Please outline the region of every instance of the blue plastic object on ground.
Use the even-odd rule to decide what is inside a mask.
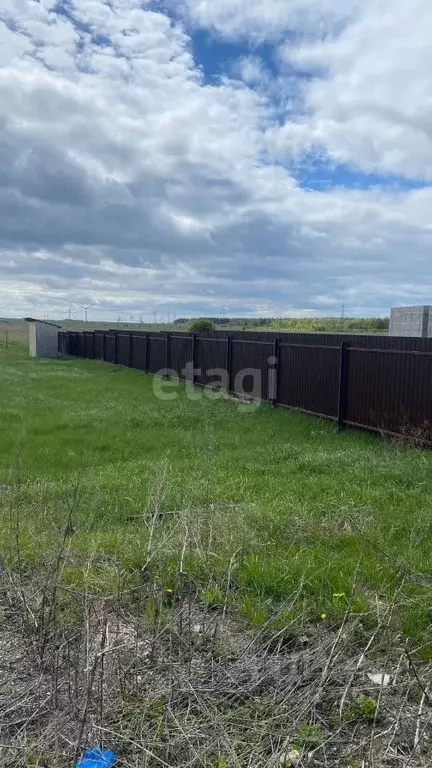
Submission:
[[[116,761],[115,753],[113,751],[109,750],[102,752],[97,746],[85,754],[83,758],[77,764],[76,768],[114,768]]]

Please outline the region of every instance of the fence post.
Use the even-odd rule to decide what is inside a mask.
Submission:
[[[195,333],[193,333],[191,339],[192,337],[192,377],[191,382],[194,386],[195,382],[195,378],[196,358],[196,348],[197,338]]]
[[[93,331],[92,334],[92,358],[94,361],[95,357],[95,331]]]
[[[346,342],[342,342],[340,347],[339,370],[339,385],[338,408],[338,412],[337,425],[339,430],[344,429],[344,422],[346,407],[346,389],[347,381],[346,374],[347,370],[348,348]]]
[[[227,383],[227,390],[229,394],[231,391],[231,378],[232,356],[232,338],[228,334],[227,338],[226,361]]]
[[[166,336],[166,367],[165,365],[167,372],[171,367],[171,333],[167,331]]]
[[[429,307],[424,307],[423,310],[422,317],[422,321],[421,334],[422,338],[427,338],[428,334],[429,316]]]
[[[117,364],[118,360],[118,336],[117,331],[114,331],[114,364]]]
[[[271,400],[273,405],[276,405],[278,402],[279,388],[279,374],[280,370],[279,353],[279,349],[280,341],[278,337],[275,337],[274,342],[273,354],[274,360],[274,367],[272,370],[271,395]]]
[[[131,367],[132,367],[132,351],[133,339],[132,330],[129,335],[129,341],[128,360],[128,366]]]
[[[104,330],[102,333],[102,360],[105,361],[106,361],[106,334]]]
[[[145,354],[144,369],[147,374],[148,370],[148,360],[149,354],[148,356],[149,348],[149,335],[147,332],[145,335]]]

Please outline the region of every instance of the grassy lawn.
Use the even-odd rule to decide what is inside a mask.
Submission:
[[[117,751],[119,768],[295,768],[383,768],[428,768],[432,755],[430,735],[432,665],[431,595],[432,579],[431,521],[432,454],[355,431],[338,433],[330,422],[266,406],[248,406],[211,392],[179,385],[170,401],[156,397],[153,378],[136,371],[87,360],[30,360],[18,335],[8,349],[0,348],[0,764],[12,768],[73,768],[84,748],[98,743]],[[158,379],[158,388],[173,393],[171,385]]]
[[[2,556],[7,566],[32,575],[60,550],[66,534],[68,557],[62,572],[62,583],[87,587],[97,594],[117,594],[120,573],[123,587],[132,591],[147,579],[175,597],[192,584],[203,603],[245,616],[255,625],[283,629],[289,636],[309,626],[339,626],[349,606],[367,628],[373,626],[397,594],[392,617],[394,632],[403,632],[419,659],[432,658],[431,608],[432,558],[432,453],[389,444],[377,437],[355,432],[337,433],[331,423],[268,406],[252,407],[198,389],[193,400],[182,383],[173,401],[162,401],[155,396],[151,376],[89,360],[30,361],[24,347],[0,351],[0,483],[2,490],[0,528]]]

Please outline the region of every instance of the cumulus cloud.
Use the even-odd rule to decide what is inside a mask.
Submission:
[[[332,312],[344,301],[352,311],[385,311],[395,298],[425,298],[430,288],[424,278],[416,290],[413,276],[426,270],[431,246],[430,189],[347,189],[338,183],[320,193],[297,181],[295,163],[309,152],[370,170],[429,178],[430,152],[412,126],[427,126],[431,95],[427,72],[411,60],[405,65],[404,95],[391,94],[390,70],[395,61],[394,45],[372,36],[371,46],[382,58],[379,72],[369,63],[373,83],[369,89],[364,48],[376,18],[371,4],[345,3],[342,16],[335,0],[299,0],[262,3],[221,0],[217,3],[188,1],[174,20],[156,4],[139,0],[72,0],[62,7],[53,0],[3,0],[0,16],[0,166],[0,315],[38,311],[62,314],[69,303],[99,301],[96,311],[150,316],[155,309],[166,314],[208,313],[282,313],[296,308]],[[197,24],[230,39],[250,37],[231,73],[210,83],[194,53],[194,29]],[[277,76],[254,50],[258,37],[281,40],[292,28],[300,32],[290,46],[283,41],[273,57],[282,64]],[[425,41],[427,23],[418,21],[409,28]],[[388,19],[389,38],[396,35],[395,21]],[[405,269],[407,250],[412,254],[409,274]],[[393,132],[390,143],[384,140],[391,124]],[[379,0],[383,20],[386,2]],[[424,67],[430,55],[422,49]],[[278,88],[287,92],[276,101]],[[293,114],[293,103],[303,111]]]
[[[247,38],[255,41],[276,40],[289,30],[294,35],[321,37],[330,33],[350,18],[353,12],[360,4],[359,0],[321,0],[248,0],[197,0],[180,0],[180,8],[183,8],[190,20],[201,27],[214,30],[230,39]]]
[[[320,41],[304,42],[296,46],[286,42],[282,49],[282,58],[292,67],[315,74],[303,88],[303,114],[273,133],[271,140],[278,152],[284,151],[289,154],[313,147],[323,148],[333,160],[354,165],[366,171],[387,174],[398,174],[421,180],[432,180],[432,48],[432,7],[427,0],[413,0],[408,4],[402,0],[365,0],[355,19],[337,36]]]

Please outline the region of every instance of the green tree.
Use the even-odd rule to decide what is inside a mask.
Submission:
[[[190,325],[189,330],[194,333],[202,333],[209,332],[214,330],[214,325],[212,320],[203,318],[193,321]]]

